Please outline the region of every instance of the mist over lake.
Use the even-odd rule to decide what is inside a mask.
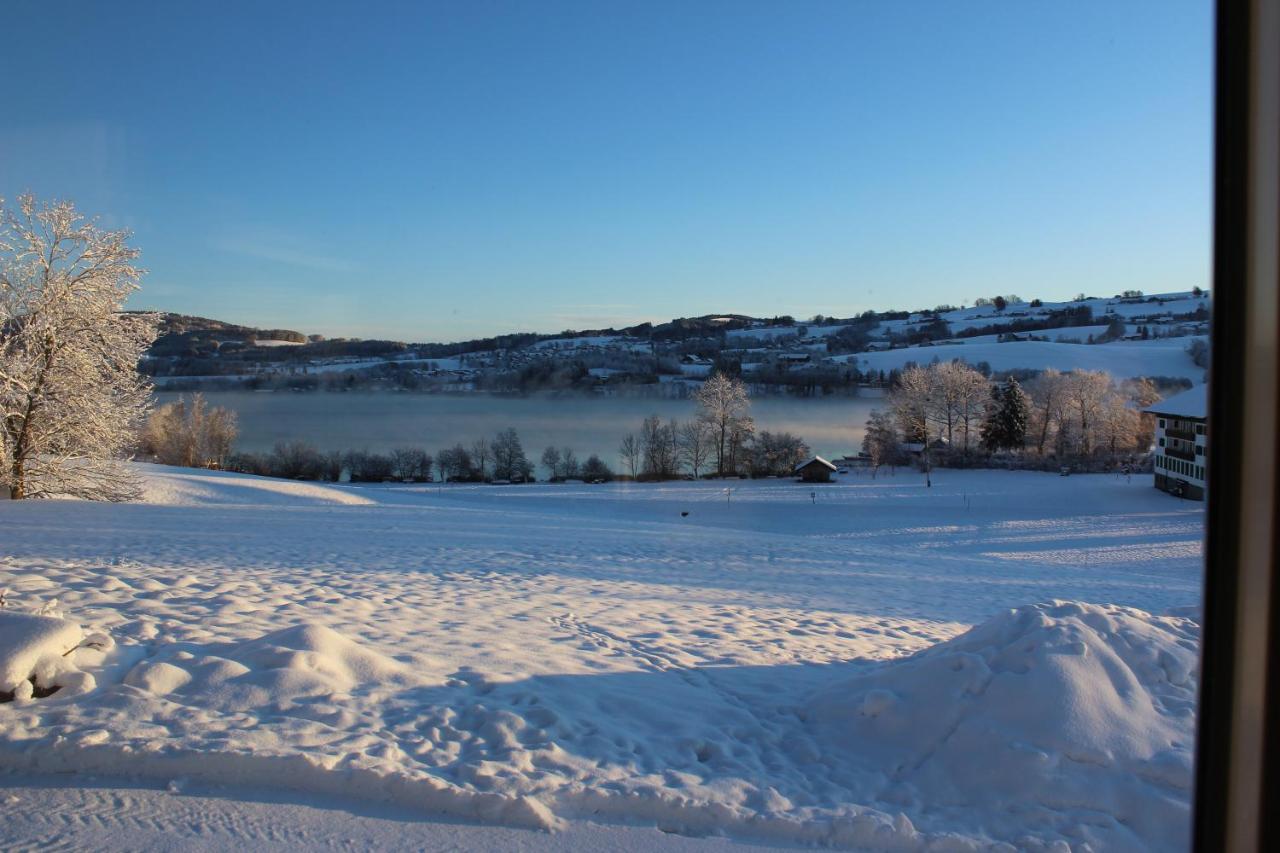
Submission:
[[[323,451],[354,449],[381,451],[414,445],[432,452],[459,442],[466,444],[511,426],[517,430],[527,453],[534,459],[548,445],[572,447],[581,459],[594,453],[616,468],[619,442],[626,433],[636,431],[647,415],[684,420],[693,417],[697,408],[692,400],[653,398],[608,398],[537,395],[521,397],[468,394],[453,395],[376,392],[312,393],[228,391],[205,393],[210,404],[234,410],[239,417],[238,451],[266,451],[279,441],[303,440]],[[858,451],[868,414],[884,402],[879,396],[822,398],[774,397],[753,400],[751,410],[758,430],[789,431],[803,437],[817,454],[830,457]],[[154,395],[160,404],[178,399],[177,393],[161,392]]]

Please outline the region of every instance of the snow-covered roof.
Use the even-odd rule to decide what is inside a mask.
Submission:
[[[1144,411],[1168,416],[1201,419],[1207,418],[1207,385],[1201,384],[1183,392],[1174,395],[1148,407]]]
[[[838,470],[836,465],[820,456],[815,456],[796,466],[795,471],[798,472],[812,464],[817,463],[827,468],[832,471]]]

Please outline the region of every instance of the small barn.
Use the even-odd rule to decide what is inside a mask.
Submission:
[[[837,470],[837,466],[820,456],[816,456],[797,466],[794,471],[795,476],[799,477],[804,483],[826,483],[831,481],[830,475]]]

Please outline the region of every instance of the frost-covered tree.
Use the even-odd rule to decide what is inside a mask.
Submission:
[[[736,473],[738,455],[755,429],[748,413],[750,403],[746,385],[740,380],[718,371],[705,381],[695,396],[700,409],[699,417],[707,423],[712,435],[717,472],[722,476],[728,473]]]
[[[863,452],[869,457],[873,472],[873,478],[878,472],[878,468],[883,465],[896,465],[901,455],[900,439],[892,416],[874,409],[867,420],[862,446]]]
[[[927,369],[916,366],[907,366],[900,374],[889,400],[891,408],[905,441],[923,443],[928,441],[931,434],[931,413],[937,410],[932,400],[935,390],[930,380]]]
[[[1064,419],[1067,396],[1067,377],[1056,369],[1047,368],[1029,384],[1031,407],[1030,432],[1034,437],[1037,455],[1043,455],[1050,445],[1048,441],[1060,431]]]
[[[1096,434],[1108,396],[1114,391],[1111,375],[1104,371],[1089,371],[1074,369],[1066,377],[1066,407],[1071,413],[1077,433],[1078,452],[1084,456],[1088,456],[1094,451]]]
[[[157,319],[154,315],[122,312],[125,299],[136,290],[142,271],[134,265],[140,253],[128,245],[129,231],[105,231],[79,214],[69,202],[42,204],[24,194],[13,208],[0,204],[0,484],[15,499],[61,495],[103,500],[126,500],[137,495],[138,480],[119,458],[135,442],[150,402],[150,384],[137,370],[139,359],[156,337]]]
[[[210,407],[203,394],[195,393],[189,402],[184,397],[156,408],[147,419],[142,435],[141,450],[162,464],[189,467],[217,468],[224,467],[238,432],[235,412],[222,407]]]
[[[966,457],[970,450],[972,438],[984,416],[989,398],[989,382],[982,373],[960,362],[954,362],[947,365],[940,365],[936,367],[948,392],[948,396],[954,400],[957,421],[962,437],[962,449]]]

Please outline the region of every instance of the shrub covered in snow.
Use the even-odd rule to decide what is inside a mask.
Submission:
[[[27,700],[66,690],[71,694],[90,691],[95,685],[94,676],[78,669],[72,653],[83,646],[99,649],[109,646],[112,642],[103,635],[90,635],[87,639],[80,625],[55,616],[14,612],[7,608],[0,611],[0,701]]]

